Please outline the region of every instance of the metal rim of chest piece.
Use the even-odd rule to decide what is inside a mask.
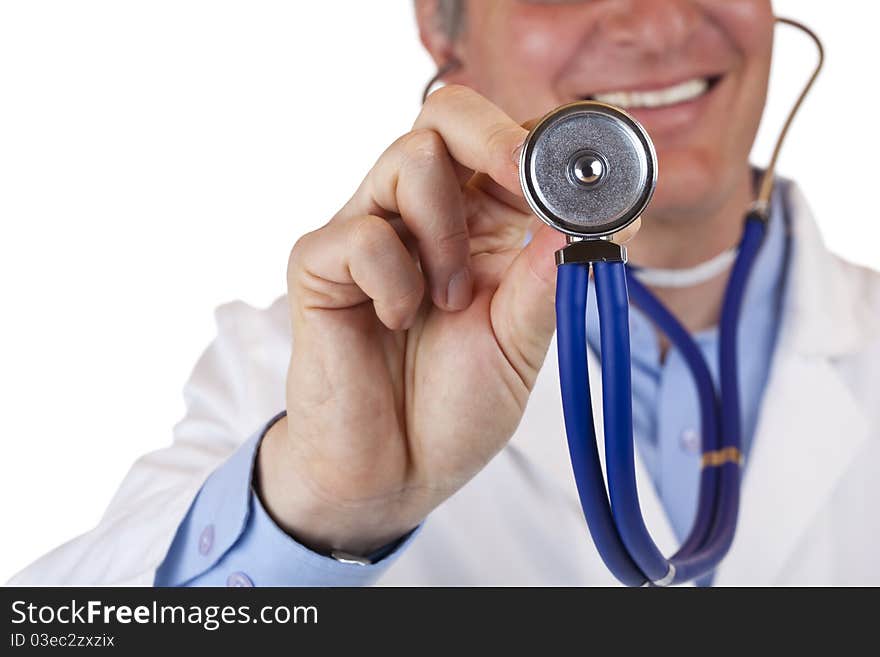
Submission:
[[[559,107],[543,117],[530,132],[525,141],[520,158],[519,171],[521,185],[526,199],[535,214],[548,225],[570,236],[581,238],[600,238],[619,232],[638,218],[651,200],[657,180],[657,159],[653,144],[645,129],[630,115],[616,107],[594,101],[579,101]]]

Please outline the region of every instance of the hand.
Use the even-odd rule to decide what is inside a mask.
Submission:
[[[536,220],[523,200],[518,177],[518,155],[527,131],[482,96],[467,88],[450,86],[431,94],[413,128],[385,151],[348,203],[325,226],[301,238],[290,253],[288,285],[294,344],[287,380],[287,417],[275,424],[264,439],[258,459],[258,486],[265,505],[277,522],[300,541],[319,550],[340,549],[362,555],[404,534],[484,467],[512,435],[519,422],[554,330],[555,251],[564,244],[564,237]],[[529,245],[523,249],[527,231],[534,232]]]

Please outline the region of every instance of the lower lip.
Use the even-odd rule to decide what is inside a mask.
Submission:
[[[705,93],[691,100],[666,106],[651,108],[625,108],[625,110],[643,124],[650,134],[654,137],[693,128],[706,110],[724,80],[722,79],[713,84]]]

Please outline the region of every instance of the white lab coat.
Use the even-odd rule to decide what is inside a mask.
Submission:
[[[793,186],[783,187],[794,236],[791,267],[778,343],[743,484],[740,519],[735,541],[715,580],[717,585],[880,585],[880,274],[844,262],[826,249],[803,198]],[[174,444],[138,459],[97,527],[44,556],[14,578],[16,584],[150,584],[178,526],[206,477],[257,429],[283,407],[285,374],[291,345],[285,298],[262,311],[237,301],[217,310],[218,336],[199,361],[184,391],[189,413],[174,429]],[[614,585],[587,534],[569,464],[563,428],[554,344],[539,376],[521,424],[507,447],[470,483],[430,515],[420,535],[380,580],[381,585]],[[649,526],[661,548],[674,549],[672,530],[643,465],[637,462],[642,507]],[[601,390],[594,388],[595,416],[601,428]]]

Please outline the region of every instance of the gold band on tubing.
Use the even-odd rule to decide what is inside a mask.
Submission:
[[[701,468],[712,467],[719,467],[727,463],[734,463],[742,467],[744,460],[742,454],[738,448],[732,446],[716,450],[710,451],[702,453],[701,464]]]

